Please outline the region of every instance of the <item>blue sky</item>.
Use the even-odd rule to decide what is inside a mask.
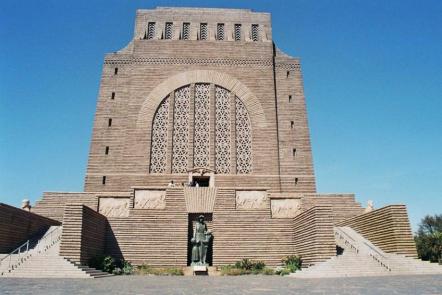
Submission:
[[[156,6],[175,6],[249,8],[272,13],[274,41],[280,49],[293,56],[301,57],[318,188],[318,192],[354,192],[363,205],[371,198],[377,208],[392,203],[407,203],[411,221],[414,228],[424,214],[442,214],[442,1],[373,0],[369,1],[296,1],[98,1],[33,1],[3,0],[0,4],[0,120],[0,202],[18,206],[25,196],[35,203],[44,191],[82,191],[90,138],[104,54],[124,47],[132,36],[136,8],[152,8]]]

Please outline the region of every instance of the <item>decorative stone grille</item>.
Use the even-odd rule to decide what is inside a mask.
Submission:
[[[237,168],[237,173],[244,174],[250,173],[252,168],[251,135],[251,126],[250,121],[246,107],[240,99],[236,97],[236,148],[237,156],[236,154],[237,162],[236,164]]]
[[[189,122],[190,100],[190,86],[186,86],[175,91],[174,121],[173,130],[173,147],[172,170],[173,173],[187,173],[188,155],[189,131]]]
[[[216,131],[215,136],[216,156],[215,169],[216,173],[221,173],[225,174],[230,172],[230,143],[231,139],[230,124],[230,93],[226,89],[219,87],[215,87],[216,105]]]
[[[183,23],[182,39],[185,40],[189,40],[190,38],[190,23]]]
[[[167,39],[172,39],[173,37],[173,23],[169,22],[168,21],[165,25],[165,33],[164,38]]]
[[[241,24],[235,24],[235,28],[234,26],[235,30],[234,33],[235,37],[235,41],[240,41],[241,39]]]
[[[200,40],[207,40],[208,38],[208,34],[207,23],[201,23],[200,26]]]
[[[252,41],[259,41],[259,28],[258,24],[252,24],[251,29],[251,37]]]
[[[210,117],[210,107],[209,100],[210,84],[195,84],[195,104],[194,147],[194,167],[209,167],[210,144]]]
[[[151,158],[150,169],[151,173],[164,173],[166,169],[166,152],[167,148],[168,126],[169,102],[169,96],[167,96],[160,105],[156,113],[152,127],[152,139]]]
[[[147,35],[147,39],[154,39],[155,35],[155,22],[149,22],[148,24]]]
[[[224,25],[223,23],[219,23],[218,25],[217,23],[217,40],[224,40]]]
[[[216,85],[205,83],[195,83],[194,88],[194,94],[190,92],[193,86],[189,85],[180,88],[174,91],[174,100],[169,94],[161,103],[154,117],[152,127],[152,142],[150,168],[150,173],[167,173],[169,168],[174,173],[186,173],[189,168],[202,167],[214,169],[219,174],[228,174],[232,172],[231,167],[236,167],[236,174],[247,174],[252,173],[252,130],[251,123],[247,109],[243,101],[228,90]],[[168,134],[172,130],[172,147],[168,146]],[[192,101],[194,99],[194,116],[190,117]],[[190,153],[193,153],[193,163],[189,163]],[[232,143],[236,143],[236,150],[231,151]],[[233,162],[232,152],[236,154],[236,163]],[[191,135],[193,131],[193,145],[189,142]],[[171,163],[167,162],[167,158],[171,159]],[[214,120],[212,126],[210,120]],[[236,134],[232,139],[232,133]],[[235,127],[234,132],[230,129]],[[214,142],[210,143],[212,137]],[[214,146],[214,151],[210,149]],[[167,163],[172,166],[167,167]]]

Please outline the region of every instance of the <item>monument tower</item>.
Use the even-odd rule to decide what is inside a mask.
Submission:
[[[301,255],[307,266],[336,256],[336,233],[338,226],[351,226],[386,252],[417,256],[404,205],[393,205],[366,213],[352,194],[318,194],[316,188],[300,60],[283,53],[273,42],[270,14],[243,9],[161,8],[137,11],[133,37],[122,50],[105,55],[83,192],[46,192],[34,208],[33,212],[62,222],[63,231],[59,254],[74,261],[85,263],[92,257],[103,254],[124,258],[135,264],[145,263],[155,266],[187,266],[199,258],[214,266],[233,263],[244,258],[261,260],[270,266],[277,266],[286,255]],[[198,235],[191,236],[199,217]],[[197,249],[208,249],[206,254],[198,256]],[[205,240],[206,234],[213,238]]]

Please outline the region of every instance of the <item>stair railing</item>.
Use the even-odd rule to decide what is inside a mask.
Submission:
[[[42,238],[38,240],[36,244],[32,243],[32,241],[28,240],[17,248],[1,259],[0,260],[0,267],[4,269],[5,262],[8,261],[8,265],[6,269],[1,272],[0,275],[3,275],[4,271],[9,272],[15,268],[21,263],[27,259],[28,257],[32,255],[32,250],[36,250],[38,254],[46,251],[58,241],[61,239],[62,226],[57,226],[49,232],[44,234]],[[33,244],[36,247],[32,247]],[[16,254],[19,256],[14,256]]]
[[[350,245],[351,248],[356,250],[356,253],[363,251],[367,253],[370,257],[380,265],[385,268],[389,271],[391,271],[391,267],[390,267],[388,262],[388,258],[382,251],[372,244],[362,236],[356,232],[355,233],[356,237],[354,238],[350,234],[346,232],[345,227],[335,227],[335,236],[345,240],[344,241],[345,245]]]

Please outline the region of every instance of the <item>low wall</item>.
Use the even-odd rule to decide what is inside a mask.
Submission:
[[[33,236],[47,229],[53,225],[61,225],[58,221],[47,218],[21,209],[1,203],[0,204],[0,253],[8,253]]]
[[[336,255],[336,246],[333,228],[333,211],[331,206],[315,206],[295,217],[293,221],[294,249],[294,254],[302,256],[303,264],[306,266],[329,259],[331,257]]]
[[[405,205],[391,205],[348,219],[339,223],[338,226],[348,226],[352,228],[369,240],[384,251],[388,253],[392,253],[403,254],[412,257],[417,257],[416,247],[414,241]]]
[[[71,260],[71,261],[86,264],[90,258],[104,254],[105,244],[105,236],[107,220],[106,217],[88,207],[81,204],[67,204],[65,207],[61,244],[60,245],[60,255]]]

